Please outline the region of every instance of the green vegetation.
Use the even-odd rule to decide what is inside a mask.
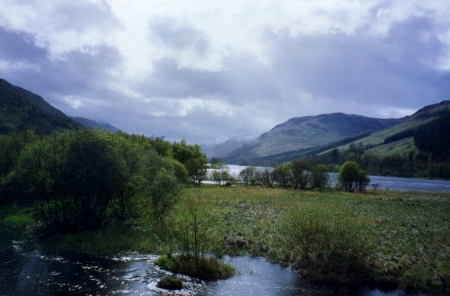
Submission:
[[[77,129],[82,127],[77,123],[58,110],[52,107],[39,96],[18,87],[9,84],[6,80],[0,79],[0,134],[9,134],[13,132],[22,132],[27,130],[31,130],[36,134],[43,135],[47,135],[55,131],[61,131],[67,129]]]
[[[183,283],[182,279],[172,275],[173,276],[168,276],[163,278],[159,280],[156,286],[160,288],[171,290],[178,290],[182,289],[182,283]]]

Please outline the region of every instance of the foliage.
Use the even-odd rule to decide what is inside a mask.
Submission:
[[[414,134],[414,142],[418,149],[421,151],[434,154],[436,156],[445,154],[447,158],[450,154],[450,115],[448,115],[421,126],[419,127]]]
[[[311,170],[310,181],[310,185],[312,189],[318,188],[319,189],[323,189],[327,187],[329,182],[328,172],[328,168],[324,165],[319,164],[319,165],[314,166]]]
[[[208,252],[217,252],[220,248],[220,236],[218,230],[219,226],[203,197],[193,195],[189,195],[186,197],[187,201],[183,206],[178,208],[170,220],[170,231],[178,250],[180,254],[186,257],[191,257],[198,261],[201,257],[205,257]]]
[[[225,279],[230,277],[235,274],[235,269],[231,266],[222,262],[216,258],[208,257],[202,257],[197,260],[193,257],[182,255],[177,255],[173,256],[163,256],[155,260],[155,264],[164,269],[166,269],[176,273],[184,274],[204,280],[210,280]]]
[[[167,213],[171,211],[178,201],[181,188],[175,176],[164,168],[161,168],[157,173],[154,179],[149,188],[149,192],[151,196],[152,204],[152,208],[156,222],[161,222]]]
[[[173,275],[169,276],[164,277],[157,282],[156,286],[159,288],[161,288],[171,290],[178,290],[182,289],[182,283],[183,283],[182,279]]]
[[[44,135],[50,134],[54,131],[59,131],[69,129],[73,129],[82,128],[79,124],[72,120],[61,112],[53,108],[40,97],[32,93],[9,84],[6,80],[0,79],[0,134],[9,134],[13,132],[23,132],[27,130],[33,131],[35,134]]]
[[[330,280],[344,275],[354,280],[360,278],[365,278],[367,271],[364,264],[370,248],[363,231],[363,226],[361,222],[342,213],[337,213],[326,208],[310,207],[301,207],[293,209],[283,216],[279,232],[286,248],[293,250],[299,256],[298,260],[295,264],[295,269],[305,270],[301,274],[311,279],[330,277]]]
[[[252,166],[248,166],[240,171],[239,176],[240,180],[246,185],[255,185],[256,183],[255,173],[256,171],[256,167]]]
[[[338,179],[341,186],[344,190],[352,192],[355,190],[364,191],[366,187],[370,182],[370,178],[367,176],[367,172],[361,170],[356,162],[352,161],[346,161],[342,167],[339,172]]]
[[[200,186],[204,179],[205,179],[207,175],[207,171],[206,164],[207,164],[206,157],[202,156],[200,156],[200,157],[188,159],[185,164],[187,171],[193,185],[196,186]]]
[[[158,185],[152,185],[155,178],[162,185],[164,177],[158,177],[158,172],[162,166],[167,166],[171,172],[171,165],[150,150],[147,151],[135,143],[128,141],[123,137],[111,133],[89,130],[79,130],[55,134],[27,146],[20,155],[16,167],[6,178],[5,184],[16,190],[18,194],[24,195],[30,202],[37,201],[37,215],[43,222],[45,227],[49,230],[60,232],[77,232],[89,229],[101,227],[116,219],[123,219],[132,213],[133,202],[134,198],[147,192],[151,194],[159,194],[157,198],[161,200],[161,194],[157,190]],[[171,188],[176,189],[176,180],[173,176],[169,178],[167,172],[164,176],[170,179]],[[169,191],[167,196],[176,196]],[[146,176],[146,180],[142,180],[142,176]]]

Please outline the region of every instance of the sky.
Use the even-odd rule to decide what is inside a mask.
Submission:
[[[0,78],[40,95],[52,105],[70,116],[79,116],[109,123],[126,132],[151,136],[162,136],[171,141],[185,139],[189,143],[199,143],[232,134],[260,134],[293,117],[339,112],[382,118],[399,118],[413,113],[422,107],[450,99],[450,0],[232,0],[222,1],[200,0],[183,1],[165,0],[58,0],[52,1],[30,0],[0,0]]]

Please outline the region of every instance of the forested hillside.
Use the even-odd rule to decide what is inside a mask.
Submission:
[[[75,129],[80,128],[81,125],[72,120],[63,113],[50,105],[41,97],[19,87],[12,85],[5,80],[0,79],[0,134],[8,134],[17,131],[23,131],[30,130],[37,134],[49,134],[56,130]]]

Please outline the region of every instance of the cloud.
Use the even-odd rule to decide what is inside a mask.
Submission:
[[[0,0],[0,76],[15,84],[41,95],[53,105],[68,114],[106,121],[128,132],[162,136],[172,140],[186,139],[193,142],[212,139],[229,134],[262,133],[292,117],[335,112],[343,112],[376,117],[401,117],[426,105],[450,99],[450,22],[446,14],[450,9],[450,2],[438,0],[385,1],[381,0],[357,1],[328,0],[320,1],[293,0],[263,1],[258,0],[221,2],[201,0],[187,2],[173,1],[106,1],[100,0],[64,1]]]

